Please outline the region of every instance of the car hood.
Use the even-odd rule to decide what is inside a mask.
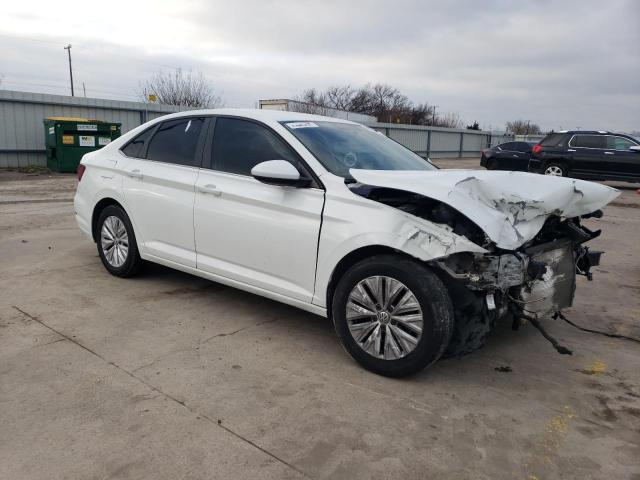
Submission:
[[[460,212],[477,224],[498,247],[510,250],[516,249],[535,237],[548,217],[552,215],[569,218],[591,213],[601,208],[618,196],[620,191],[597,183],[574,179],[521,172],[472,170],[394,171],[351,169],[350,173],[356,181],[372,186],[389,188],[411,192],[443,202]]]

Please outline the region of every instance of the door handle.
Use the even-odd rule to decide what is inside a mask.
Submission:
[[[568,149],[567,152],[576,152],[576,150],[572,149]]]
[[[217,189],[216,185],[212,184],[206,184],[206,185],[198,187],[198,191],[201,193],[206,194],[211,194],[217,197],[219,197],[222,193],[221,191]]]
[[[127,174],[130,178],[141,179],[143,178],[143,174],[141,173],[139,169],[136,169],[129,171]]]
[[[614,155],[614,152],[605,151],[604,154],[609,155]]]

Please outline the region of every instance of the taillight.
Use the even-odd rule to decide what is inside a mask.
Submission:
[[[535,145],[532,150],[533,155],[534,154],[537,154],[541,152],[542,150],[542,146],[540,145]]]
[[[77,175],[78,181],[81,181],[83,175],[86,169],[85,165],[81,164],[79,164],[77,170]]]

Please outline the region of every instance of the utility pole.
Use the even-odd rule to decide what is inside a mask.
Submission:
[[[435,105],[433,107],[433,113],[432,126],[435,126],[436,118],[436,110],[438,107],[439,106]]]
[[[62,48],[68,51],[69,70],[70,74],[71,94],[72,98],[74,95],[73,75],[72,72],[71,51],[72,46],[73,45],[69,44],[67,46]]]

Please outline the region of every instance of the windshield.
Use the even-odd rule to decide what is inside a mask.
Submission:
[[[336,175],[346,178],[350,178],[349,169],[396,170],[435,170],[436,167],[398,143],[371,129],[360,125],[326,121],[304,122],[292,122],[281,122],[318,160],[327,170]]]

